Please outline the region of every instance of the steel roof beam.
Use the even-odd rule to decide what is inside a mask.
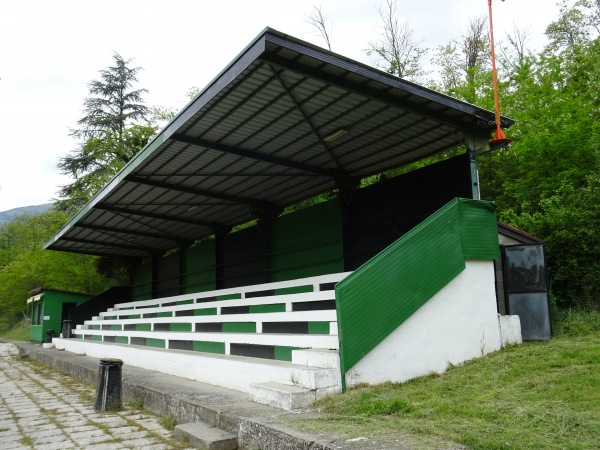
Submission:
[[[85,244],[99,245],[108,247],[112,247],[138,251],[146,253],[157,252],[164,252],[164,249],[154,249],[150,247],[146,246],[140,246],[132,245],[117,243],[113,243],[101,242],[93,240],[68,237],[63,237],[62,240],[73,242]]]
[[[318,129],[304,109],[301,103],[294,95],[292,91],[293,87],[288,86],[281,76],[280,72],[272,65],[268,63],[268,66],[276,76],[281,86],[287,94],[295,106],[297,110],[312,130],[314,134],[318,139],[320,143],[324,148],[338,169],[341,169],[341,165],[329,146],[320,134]]]
[[[257,202],[253,199],[245,198],[197,188],[183,186],[179,185],[151,179],[144,177],[129,175],[124,179],[127,181],[160,188],[171,191],[177,191],[210,198],[214,198],[225,201],[231,202],[237,204],[242,204],[251,205]]]
[[[101,232],[112,233],[119,233],[157,239],[177,241],[179,238],[172,235],[146,232],[137,230],[135,231],[127,229],[112,227],[79,223],[75,225],[75,227],[88,229]]]
[[[295,169],[304,172],[315,174],[332,178],[332,175],[329,170],[303,163],[271,155],[258,153],[252,151],[234,147],[204,139],[196,138],[182,134],[174,134],[169,138],[174,140],[192,145],[206,148],[259,161],[268,163],[279,166]]]
[[[95,205],[95,208],[115,213],[118,213],[126,215],[134,215],[151,218],[168,221],[191,224],[192,225],[202,226],[214,230],[230,229],[231,228],[217,222],[206,222],[204,221],[177,217],[170,215],[161,214],[144,211],[128,209],[128,208],[111,205]]]
[[[77,249],[58,247],[49,247],[49,249],[59,251],[80,254],[86,254],[104,257],[109,257],[113,258],[115,257],[131,259],[138,260],[149,256],[152,254],[141,249],[137,250],[143,254],[137,255],[126,254],[120,253],[116,253],[108,251],[102,251],[90,249],[90,247],[86,245],[85,252],[82,252],[81,249]]]
[[[260,57],[264,62],[269,63],[286,70],[290,70],[299,74],[320,80],[326,83],[342,88],[387,104],[392,103],[398,107],[439,121],[465,131],[478,126],[478,121],[485,122],[484,118],[471,115],[473,121],[472,125],[458,118],[450,117],[444,112],[452,108],[448,107],[439,111],[435,111],[427,107],[427,103],[420,105],[390,96],[387,90],[377,90],[361,84],[348,80],[343,77],[335,76],[324,71],[317,70],[287,59],[275,54],[265,53]],[[485,131],[491,132],[491,129],[485,129]],[[487,121],[485,125],[490,126]],[[388,89],[393,89],[391,85]],[[429,103],[434,103],[430,99]]]

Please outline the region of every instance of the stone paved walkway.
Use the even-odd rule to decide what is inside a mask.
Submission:
[[[105,450],[122,449],[184,449],[184,445],[174,440],[172,432],[162,427],[160,418],[146,411],[126,405],[124,411],[98,413],[94,411],[95,388],[85,384],[71,376],[60,373],[19,356],[19,352],[13,344],[0,343],[0,449],[34,449],[38,450],[97,449]]]

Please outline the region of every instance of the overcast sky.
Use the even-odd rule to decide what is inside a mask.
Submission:
[[[82,114],[82,105],[90,81],[99,77],[98,71],[111,64],[114,50],[126,59],[135,58],[135,65],[145,68],[140,74],[140,85],[151,92],[145,97],[147,106],[160,105],[181,108],[186,102],[186,92],[192,87],[202,87],[211,80],[267,26],[324,47],[324,42],[305,20],[315,3],[332,22],[332,45],[335,52],[365,63],[371,63],[364,51],[369,41],[378,39],[378,8],[383,0],[25,0],[0,0],[0,203],[0,211],[25,206],[46,203],[56,196],[57,186],[70,182],[55,169],[59,158],[77,146],[68,134]],[[460,36],[469,19],[482,15],[487,18],[487,0],[398,0],[399,21],[408,21],[424,46],[433,48]],[[554,0],[493,0],[496,42],[516,24],[519,28],[530,28],[532,44],[541,49],[545,42],[543,33],[547,25],[558,16]]]

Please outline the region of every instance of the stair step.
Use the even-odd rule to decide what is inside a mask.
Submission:
[[[237,444],[237,440],[235,436],[220,429],[201,422],[192,423],[180,424],[175,427],[174,432],[175,438],[182,441],[186,441],[192,447],[204,450],[234,450],[238,448]]]
[[[306,407],[315,401],[317,398],[315,390],[308,389],[297,386],[274,382],[258,383],[250,384],[249,389],[249,399],[254,402],[280,408],[286,410],[292,410]]]
[[[314,349],[296,350],[292,350],[292,363],[296,365],[329,369],[334,369],[339,370],[339,352],[336,350],[323,349],[313,348]]]

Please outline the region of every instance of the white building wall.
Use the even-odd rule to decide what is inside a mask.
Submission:
[[[496,303],[493,261],[466,261],[466,269],[417,311],[410,318],[351,369],[346,375],[347,388],[362,382],[373,384],[387,381],[400,382],[435,372],[440,373],[446,370],[450,364],[455,365],[500,349],[502,345]]]

